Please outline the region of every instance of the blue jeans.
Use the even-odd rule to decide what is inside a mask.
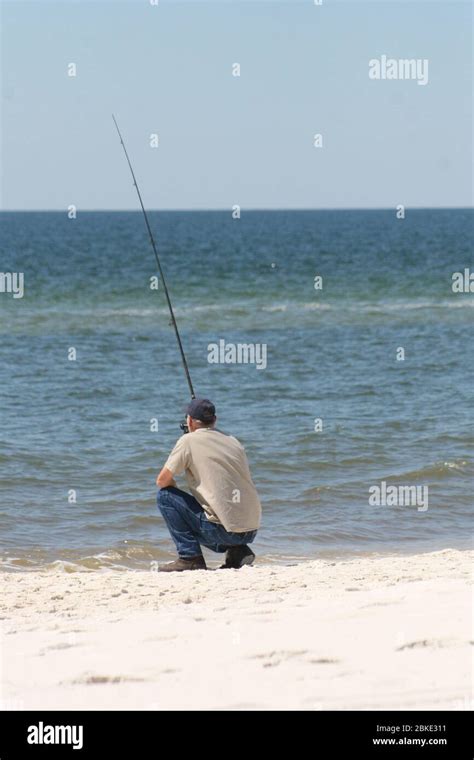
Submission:
[[[191,495],[177,488],[171,486],[158,491],[157,505],[166,523],[177,549],[179,556],[185,558],[195,557],[202,554],[201,544],[215,552],[222,553],[232,546],[247,544],[252,542],[257,534],[257,530],[239,533],[226,531],[221,524],[210,522],[207,518],[203,509],[197,500]]]

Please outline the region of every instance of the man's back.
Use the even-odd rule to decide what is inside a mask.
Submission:
[[[213,428],[201,428],[181,437],[171,453],[165,465],[174,475],[178,475],[184,471],[191,492],[205,510],[208,519],[212,522],[220,522],[228,532],[242,532],[259,529],[261,517],[261,504],[255,487],[252,480],[244,447],[236,438]]]

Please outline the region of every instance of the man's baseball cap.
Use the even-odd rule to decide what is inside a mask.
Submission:
[[[186,414],[192,417],[193,419],[208,423],[213,421],[215,417],[215,408],[212,402],[207,399],[193,399],[186,408]]]

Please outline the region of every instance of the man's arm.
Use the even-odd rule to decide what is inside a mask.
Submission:
[[[189,434],[180,437],[174,447],[164,466],[156,479],[156,483],[159,488],[166,488],[170,486],[177,487],[174,479],[174,475],[179,475],[184,472],[189,462],[188,442]]]
[[[165,488],[171,486],[176,487],[176,484],[174,480],[173,474],[165,465],[157,477],[156,481],[156,485],[160,488]]]

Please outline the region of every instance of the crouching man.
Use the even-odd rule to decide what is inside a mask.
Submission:
[[[261,504],[254,484],[252,480],[244,447],[236,438],[215,429],[216,417],[214,405],[208,399],[194,399],[187,408],[187,424],[189,432],[180,437],[155,482],[159,488],[157,504],[177,548],[178,559],[173,562],[159,566],[159,571],[177,571],[207,569],[201,547],[205,546],[214,552],[226,554],[225,563],[220,568],[239,568],[254,561],[255,555],[248,546],[255,538],[261,519]],[[191,494],[177,488],[174,478],[184,472]]]

